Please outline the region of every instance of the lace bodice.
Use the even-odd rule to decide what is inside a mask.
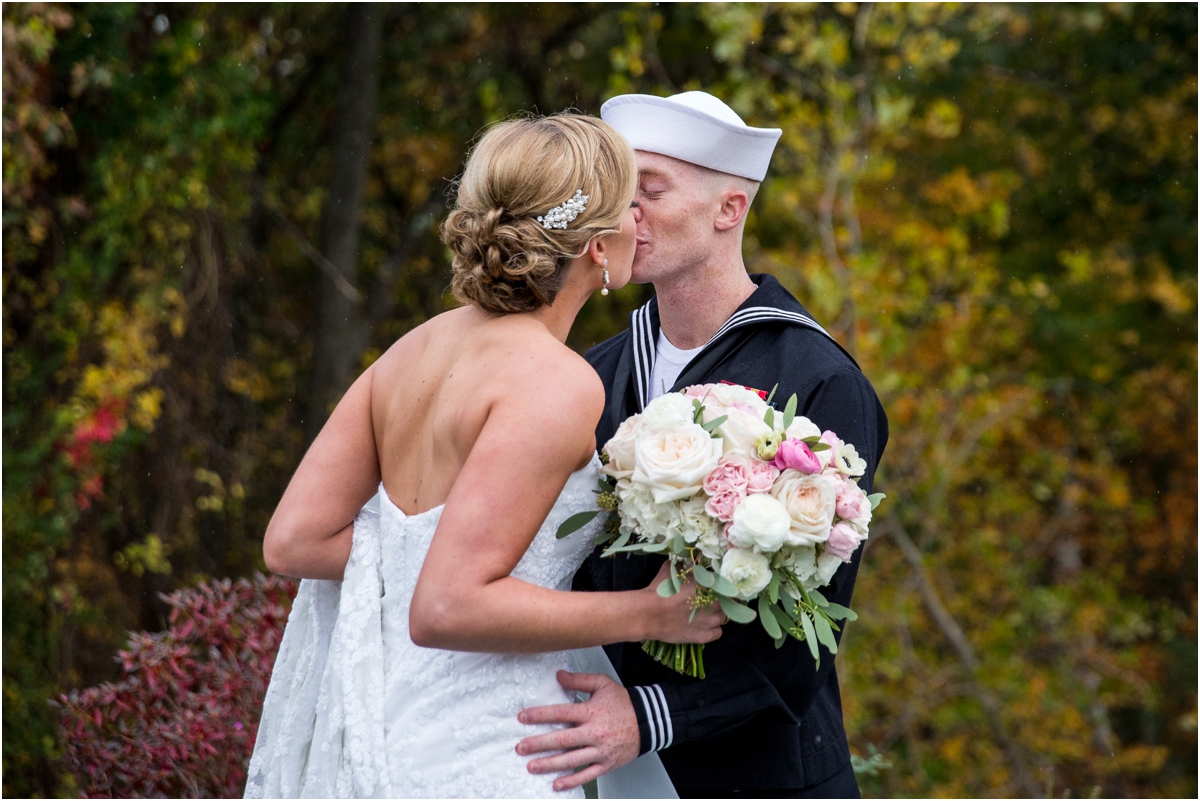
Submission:
[[[304,581],[295,600],[268,689],[246,789],[246,797],[336,796],[341,797],[564,797],[551,789],[553,777],[530,775],[514,747],[521,738],[549,728],[521,725],[515,717],[523,707],[571,702],[554,677],[558,669],[570,669],[569,653],[513,654],[469,653],[417,647],[408,636],[408,613],[417,578],[441,516],[442,506],[411,517],[393,505],[383,488],[356,518],[351,556],[342,582]],[[570,515],[595,508],[597,458],[588,466],[572,475],[512,576],[547,587],[568,590],[573,575],[589,552],[599,524],[597,520],[559,541],[556,528]]]

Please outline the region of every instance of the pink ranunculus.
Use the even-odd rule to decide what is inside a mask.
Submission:
[[[734,512],[746,495],[736,492],[725,492],[710,497],[705,504],[705,511],[713,517],[728,524],[733,518]]]
[[[749,460],[739,455],[729,454],[721,457],[716,468],[704,479],[703,488],[708,495],[715,496],[732,492],[745,496],[752,473]]]
[[[861,541],[861,537],[853,527],[845,522],[834,525],[825,544],[825,553],[839,557],[843,562],[848,562]]]
[[[870,503],[865,493],[851,480],[842,478],[837,484],[836,514],[844,520],[854,520],[863,517],[870,508]]]
[[[794,469],[809,475],[821,472],[822,466],[820,460],[803,440],[787,439],[781,443],[773,462],[774,466],[781,471],[785,469]]]
[[[749,459],[750,473],[746,493],[751,494],[769,492],[772,488],[781,471],[769,462],[765,462],[755,459]]]

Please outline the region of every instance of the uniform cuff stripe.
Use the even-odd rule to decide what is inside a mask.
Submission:
[[[650,751],[659,751],[668,747],[673,743],[673,727],[665,697],[661,686],[657,685],[649,686],[634,686],[642,699],[646,714],[646,719],[650,737]]]
[[[640,685],[633,688],[636,689],[640,696],[646,711],[646,716],[648,727],[650,731],[650,752],[658,751],[658,739],[657,730],[650,702],[644,689]]]
[[[656,692],[661,705],[662,710],[666,725],[666,741],[662,748],[670,747],[673,742],[673,727],[665,695],[660,685],[655,684],[653,688]]]

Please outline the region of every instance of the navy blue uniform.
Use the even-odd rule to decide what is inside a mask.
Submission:
[[[721,639],[705,647],[706,679],[685,677],[653,661],[635,642],[606,646],[606,651],[630,693],[642,736],[641,751],[656,750],[681,796],[723,794],[752,795],[756,790],[777,797],[817,795],[857,796],[844,727],[834,660],[824,649],[819,671],[806,645],[789,637],[780,650],[758,624],[728,624]],[[728,382],[767,391],[778,385],[772,404],[781,409],[793,392],[798,398],[797,412],[853,445],[868,466],[858,485],[868,494],[888,437],[887,419],[874,390],[855,362],[771,275],[751,275],[758,288],[681,373],[671,392],[694,384]],[[595,434],[601,448],[624,419],[642,410],[647,402],[659,325],[656,299],[631,313],[629,329],[589,350],[586,357],[604,381],[608,400]],[[662,556],[628,555],[602,559],[597,548],[574,578],[575,590],[618,591],[647,587],[663,561]],[[849,608],[863,548],[858,548],[851,561],[838,569],[825,596]]]

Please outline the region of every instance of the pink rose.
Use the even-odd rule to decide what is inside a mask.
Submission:
[[[788,439],[781,443],[773,462],[774,466],[781,471],[785,469],[794,469],[809,475],[821,472],[822,466],[820,461],[807,444],[800,440]]]
[[[703,490],[712,497],[732,492],[741,495],[745,495],[752,475],[750,464],[746,458],[733,454],[722,456],[717,466],[703,481]]]
[[[825,552],[840,558],[844,562],[848,562],[860,543],[861,538],[857,531],[850,525],[845,523],[839,523],[834,525],[825,544]]]
[[[769,462],[763,462],[752,458],[749,462],[750,473],[747,486],[747,493],[752,494],[769,492],[772,488],[781,471]]]
[[[836,512],[839,517],[845,520],[855,520],[863,517],[870,508],[870,504],[864,492],[852,481],[843,478],[837,482],[837,489]]]
[[[688,397],[703,399],[710,394],[710,385],[693,385],[683,389],[683,394]]]
[[[726,492],[709,497],[705,505],[705,511],[711,516],[728,524],[733,518],[734,512],[745,496],[736,492]]]

